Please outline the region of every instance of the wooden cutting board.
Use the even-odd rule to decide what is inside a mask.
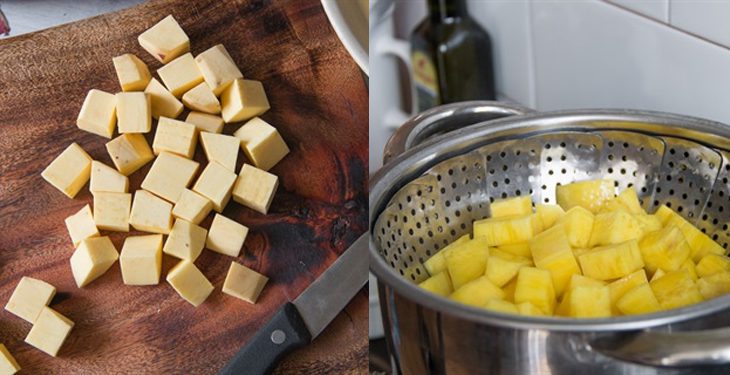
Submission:
[[[56,359],[22,342],[32,325],[1,309],[0,313],[0,338],[24,368],[24,373],[105,374],[215,374],[285,301],[295,298],[367,228],[368,97],[364,79],[329,25],[319,1],[210,0],[206,1],[154,1],[126,10],[27,35],[0,41],[0,305],[4,306],[21,276],[37,277],[56,286],[59,292],[51,306],[77,323]],[[137,35],[167,15],[172,13],[190,37],[193,55],[223,42],[247,78],[262,80],[273,108],[261,117],[277,127],[293,152],[271,171],[280,177],[280,186],[268,215],[264,216],[231,202],[223,213],[251,228],[238,261],[271,278],[255,306],[221,293],[221,287],[232,258],[206,250],[195,263],[217,288],[204,304],[196,309],[181,299],[164,280],[158,286],[132,287],[123,285],[118,264],[83,290],[75,286],[68,262],[73,250],[63,220],[93,200],[86,188],[71,200],[41,179],[40,172],[73,141],[82,146],[93,158],[112,165],[104,146],[106,139],[76,129],[75,119],[88,89],[95,88],[114,93],[119,90],[111,58],[130,51],[144,60],[153,72],[161,66],[137,44]],[[283,373],[364,372],[367,361],[367,296],[363,290],[313,345],[289,357],[278,371]],[[131,175],[131,188],[137,189],[151,164]],[[119,250],[127,233],[103,233],[110,235]],[[163,277],[176,260],[166,257],[163,263]],[[204,166],[206,162],[200,146],[195,158]],[[227,125],[224,132],[230,134],[240,125]],[[208,228],[211,216],[201,224]],[[245,158],[240,152],[239,168]]]

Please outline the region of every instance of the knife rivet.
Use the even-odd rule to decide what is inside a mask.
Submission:
[[[278,329],[273,331],[270,338],[273,343],[278,345],[283,343],[286,339],[286,333],[281,330]]]

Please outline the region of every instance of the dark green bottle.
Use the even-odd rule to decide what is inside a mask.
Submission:
[[[415,29],[411,36],[411,58],[416,96],[416,104],[419,112],[438,105],[467,100],[495,100],[495,94],[492,53],[489,35],[469,16],[465,0],[427,0],[429,15]]]

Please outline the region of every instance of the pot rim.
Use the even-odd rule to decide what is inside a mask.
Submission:
[[[510,328],[577,332],[634,330],[666,325],[712,314],[730,308],[730,294],[725,296],[681,308],[649,314],[630,316],[594,319],[581,319],[558,317],[528,317],[491,311],[458,303],[426,291],[396,273],[379,254],[372,234],[374,223],[392,195],[403,185],[437,163],[456,155],[468,152],[480,146],[524,133],[525,129],[532,130],[529,135],[558,130],[574,131],[619,130],[623,129],[656,134],[667,134],[651,131],[652,127],[661,128],[672,127],[677,134],[672,135],[706,144],[717,149],[730,150],[730,126],[722,123],[696,117],[655,111],[616,109],[582,109],[533,113],[477,123],[433,138],[396,157],[371,177],[369,187],[369,212],[370,234],[369,245],[370,269],[377,277],[380,282],[391,288],[401,296],[433,310],[475,322]],[[605,122],[605,126],[587,125]]]

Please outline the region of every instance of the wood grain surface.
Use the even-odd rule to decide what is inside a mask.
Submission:
[[[77,323],[56,359],[22,342],[31,325],[4,310],[0,310],[0,338],[29,374],[215,374],[227,361],[285,301],[294,299],[367,228],[368,97],[365,81],[330,27],[318,0],[292,1],[219,0],[201,1],[170,0],[154,1],[129,9],[35,33],[0,41],[0,305],[4,306],[21,276],[37,277],[56,286],[59,291],[51,306]],[[76,129],[75,119],[88,89],[95,88],[114,93],[119,90],[111,58],[127,52],[136,54],[155,71],[160,65],[137,44],[136,36],[168,14],[173,14],[190,37],[193,55],[219,43],[224,44],[247,78],[262,80],[273,108],[262,117],[278,128],[292,152],[272,170],[282,182],[268,215],[263,216],[232,201],[223,213],[251,228],[239,261],[271,278],[256,305],[251,305],[220,292],[231,258],[206,250],[195,263],[217,288],[206,302],[197,309],[182,300],[164,280],[155,287],[132,287],[123,285],[118,264],[83,290],[75,286],[68,261],[73,249],[63,220],[93,200],[86,187],[72,201],[44,181],[39,174],[70,142],[78,142],[93,158],[112,165],[104,146],[106,139]],[[321,374],[367,372],[367,294],[363,290],[312,345],[286,358],[277,373]],[[151,163],[131,176],[131,189],[138,188]],[[108,233],[119,250],[127,233]],[[177,261],[166,256],[163,262],[163,275]],[[205,165],[203,150],[199,146],[195,159]],[[233,133],[240,124],[227,125],[223,133]],[[239,153],[239,168],[246,157]],[[201,225],[210,227],[210,216]]]

